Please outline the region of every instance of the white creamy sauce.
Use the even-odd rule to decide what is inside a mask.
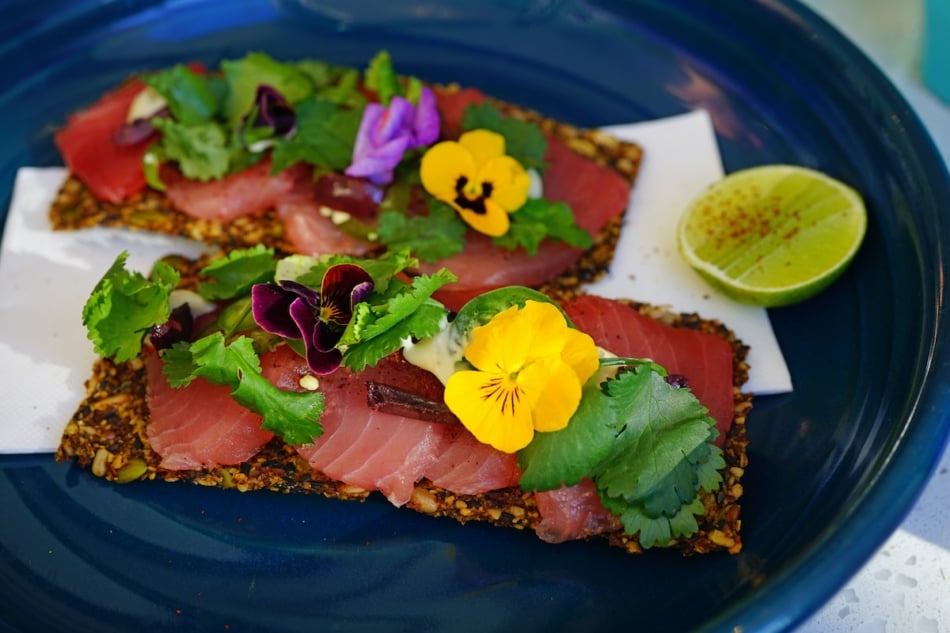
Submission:
[[[457,371],[459,363],[463,361],[464,351],[469,341],[459,339],[458,334],[453,328],[449,327],[447,320],[443,319],[442,329],[438,334],[415,343],[408,341],[404,343],[403,353],[407,361],[434,374],[444,385],[450,376]]]

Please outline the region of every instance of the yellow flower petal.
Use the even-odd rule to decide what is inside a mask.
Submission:
[[[524,337],[525,327],[517,318],[518,306],[513,306],[494,316],[489,323],[474,328],[471,334],[471,339],[465,350],[465,357],[475,368],[484,372],[497,372],[508,373],[517,370],[524,361],[529,343]]]
[[[508,156],[500,156],[481,164],[476,161],[476,168],[480,165],[478,176],[479,181],[492,183],[492,187],[490,199],[509,212],[516,211],[527,202],[528,193],[531,183],[530,176],[518,161]]]
[[[469,151],[473,157],[476,170],[480,169],[482,165],[495,158],[505,155],[505,140],[503,136],[494,132],[483,129],[477,129],[462,134],[459,139],[459,144]]]
[[[456,210],[467,224],[480,233],[493,237],[501,236],[508,232],[510,225],[510,221],[507,211],[491,199],[485,199],[484,204],[486,213],[479,213],[453,204]]]
[[[459,178],[464,177],[470,181],[474,179],[476,171],[472,154],[460,144],[453,141],[443,141],[430,148],[422,157],[420,168],[420,177],[424,188],[433,196],[447,202],[452,203],[457,195],[456,188]]]
[[[563,347],[563,337],[568,328],[567,323],[561,311],[551,303],[528,300],[520,312],[519,317],[523,324],[525,336],[530,337],[531,341],[527,356],[528,360],[560,354]]]
[[[585,384],[590,377],[599,369],[599,361],[596,345],[590,335],[575,329],[568,329],[565,334],[564,346],[560,355],[562,360],[570,366],[575,373],[581,385]]]
[[[520,395],[505,375],[473,371],[461,371],[452,375],[446,385],[444,399],[450,410],[459,418],[478,441],[490,445],[503,452],[512,453],[529,444],[534,434],[530,409],[519,402]]]
[[[581,400],[582,386],[572,368],[558,359],[547,359],[530,364],[519,374],[518,381],[526,393],[537,394],[532,410],[532,421],[534,429],[541,432],[556,431],[565,428]]]

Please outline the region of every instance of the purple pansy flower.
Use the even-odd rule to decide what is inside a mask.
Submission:
[[[287,137],[292,135],[296,129],[296,116],[294,108],[278,90],[266,84],[259,84],[255,95],[256,115],[252,123],[253,126],[260,127],[264,126],[273,128],[275,135]]]
[[[439,118],[433,93],[425,86],[421,92],[418,105],[414,106],[411,102],[400,96],[393,97],[388,107],[378,103],[368,104],[365,108],[355,143],[351,165],[344,171],[347,175],[366,178],[376,184],[387,184],[393,180],[393,171],[407,151],[433,143],[439,137]]]
[[[336,347],[346,326],[352,318],[354,306],[365,299],[373,290],[374,284],[369,274],[356,264],[339,264],[329,268],[323,278],[320,292],[294,281],[282,280],[277,284],[272,283],[256,284],[252,289],[252,312],[255,320],[261,328],[270,333],[292,339],[303,339],[306,346],[306,359],[311,370],[321,375],[330,373],[340,366],[343,354]]]

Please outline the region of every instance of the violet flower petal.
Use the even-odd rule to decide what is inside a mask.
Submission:
[[[389,106],[370,131],[371,137],[374,144],[378,145],[386,143],[396,138],[409,135],[411,126],[415,115],[413,105],[403,97],[395,96],[391,101]]]
[[[323,353],[333,350],[342,337],[344,328],[334,326],[334,324],[317,321],[312,334],[312,341],[315,349]]]
[[[367,295],[373,290],[373,278],[362,268],[355,264],[344,264],[333,265],[326,271],[321,284],[321,304],[325,319],[342,326],[346,326],[352,318],[353,298],[354,289],[369,283],[369,290],[361,290]]]
[[[301,338],[300,330],[290,314],[291,303],[300,299],[295,293],[289,292],[274,284],[266,283],[253,285],[251,293],[252,299],[252,314],[255,321],[264,331],[288,338]]]
[[[413,125],[413,137],[410,149],[426,146],[433,143],[439,138],[440,130],[440,120],[434,95],[428,87],[423,87],[416,107]]]
[[[321,304],[320,293],[308,286],[292,280],[285,279],[278,282],[283,290],[291,293],[300,298],[313,310],[318,310]]]
[[[307,360],[309,368],[317,375],[323,375],[330,374],[342,365],[342,353],[337,349],[332,349],[326,352],[317,351],[311,346],[307,346]]]
[[[298,298],[291,304],[291,313],[301,332],[305,334],[303,338],[306,348],[306,360],[311,370],[320,375],[329,374],[342,364],[342,352],[334,347],[342,335],[342,330],[338,333],[332,332],[329,327],[316,319],[313,312],[302,299]]]
[[[352,315],[352,310],[355,305],[363,301],[370,295],[374,288],[374,282],[371,280],[366,282],[361,283],[354,287],[350,295],[350,301],[351,313]]]
[[[363,177],[378,185],[387,184],[392,181],[394,168],[400,161],[409,145],[409,137],[404,137],[377,148],[372,154],[366,154],[356,159],[345,171],[346,176]]]
[[[306,343],[308,348],[313,345],[313,337],[318,321],[312,309],[303,300],[298,297],[290,304],[289,313],[298,329],[298,333],[297,338],[302,338]]]

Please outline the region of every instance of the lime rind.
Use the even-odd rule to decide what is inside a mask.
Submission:
[[[863,201],[854,189],[815,170],[789,165],[769,165],[735,172],[710,187],[689,206],[678,227],[678,244],[681,255],[705,279],[722,293],[738,301],[768,307],[775,307],[800,302],[822,291],[841,275],[856,255],[866,232],[867,218]]]

